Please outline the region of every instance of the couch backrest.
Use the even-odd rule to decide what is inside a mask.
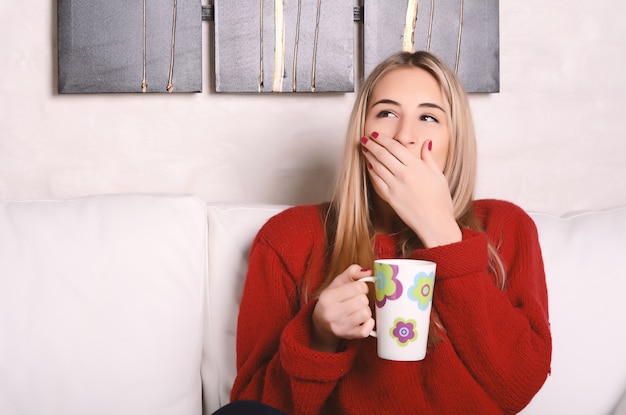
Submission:
[[[207,209],[209,225],[209,297],[207,315],[209,328],[205,330],[204,355],[202,366],[202,375],[204,387],[204,406],[209,414],[230,401],[230,392],[236,373],[236,364],[235,357],[237,319],[242,290],[245,279],[249,249],[257,232],[268,219],[282,210],[286,206],[268,205],[225,205],[209,205]]]
[[[626,300],[626,208],[603,212],[590,212],[566,218],[560,218],[538,213],[531,214],[536,223],[541,241],[549,292],[549,305],[553,338],[553,354],[552,373],[545,385],[523,413],[539,415],[550,414],[610,414],[626,387],[626,329]],[[262,224],[271,216],[282,210],[284,206],[209,206],[209,265],[211,322],[210,341],[205,341],[205,352],[209,346],[214,364],[203,363],[203,377],[209,393],[210,404],[214,405],[216,393],[220,404],[226,403],[235,374],[235,328],[239,302],[245,276],[247,254],[254,236]]]
[[[207,276],[207,233],[205,204],[193,196],[110,195],[66,201],[0,201],[0,414],[128,415],[147,414],[180,414],[199,415],[202,411],[200,367],[202,348],[203,317]]]
[[[626,388],[626,207],[599,212],[587,212],[562,218],[539,213],[531,214],[538,228],[544,261],[548,288],[550,317],[553,340],[552,373],[543,387],[523,413],[528,414],[611,414]]]

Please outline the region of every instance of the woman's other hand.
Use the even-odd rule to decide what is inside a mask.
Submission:
[[[379,197],[389,204],[402,221],[414,231],[427,248],[461,241],[461,233],[454,217],[453,207],[448,182],[435,158],[432,151],[433,141],[424,140],[417,155],[398,140],[381,134],[373,134],[377,138],[362,140],[371,180]]]
[[[362,148],[368,164],[369,175],[378,197],[388,204],[398,217],[415,232],[426,247],[432,247],[460,241],[461,231],[456,223],[449,185],[443,172],[447,162],[450,142],[449,113],[439,84],[432,74],[420,68],[403,68],[391,71],[382,77],[372,91],[365,119],[364,129],[369,135],[361,139]],[[378,221],[391,219],[392,214],[387,217],[376,217]],[[386,213],[379,211],[377,215]]]

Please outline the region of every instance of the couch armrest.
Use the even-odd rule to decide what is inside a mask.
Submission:
[[[0,201],[0,413],[5,414],[179,414],[200,415],[202,408],[200,366],[202,348],[203,306],[207,278],[206,219],[205,204],[194,196],[154,195],[109,195],[62,201]]]

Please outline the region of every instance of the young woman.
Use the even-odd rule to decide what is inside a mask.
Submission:
[[[542,386],[550,370],[551,345],[546,284],[540,248],[534,222],[514,204],[493,200],[472,201],[476,166],[475,135],[467,97],[455,74],[431,53],[419,52],[396,54],[379,65],[368,78],[358,96],[352,114],[343,158],[333,199],[328,204],[293,207],[272,218],[258,233],[249,256],[249,268],[239,314],[237,349],[238,374],[232,390],[232,401],[255,401],[293,415],[320,414],[499,414],[520,412]],[[436,261],[437,265],[428,353],[423,361],[397,362],[377,358],[376,339],[368,336],[374,325],[368,284],[358,280],[371,274],[374,259],[401,257]]]

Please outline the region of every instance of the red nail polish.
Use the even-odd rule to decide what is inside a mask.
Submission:
[[[363,268],[362,267],[361,272],[367,272],[372,271],[368,268]]]
[[[432,146],[433,144],[431,139],[428,144],[428,150],[431,151],[432,151]]]
[[[362,146],[361,147],[363,153],[367,153],[368,151],[368,149],[366,147]]]
[[[368,163],[367,167],[370,169],[372,169],[372,167],[371,163]]]
[[[364,136],[360,138],[360,140],[362,144],[366,144],[368,142],[368,138]]]
[[[371,133],[371,137],[375,139],[376,138],[377,138],[379,134],[377,134],[379,133],[375,131]]]

